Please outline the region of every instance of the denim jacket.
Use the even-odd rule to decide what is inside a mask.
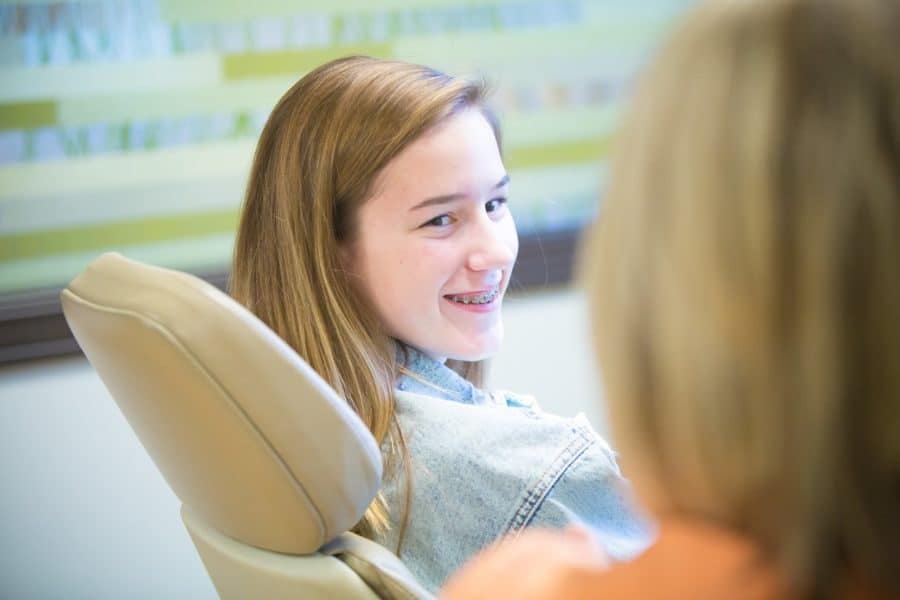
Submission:
[[[628,492],[610,447],[591,427],[583,415],[568,420],[542,412],[532,398],[505,392],[488,393],[479,389],[446,366],[410,348],[396,386],[396,408],[411,460],[411,497],[400,557],[422,584],[434,591],[468,558],[501,536],[515,533],[530,525],[559,528],[578,521],[595,531],[598,540],[613,559],[628,559],[649,544],[648,529],[629,508]],[[375,540],[393,550],[397,548],[405,491],[402,468],[392,477],[387,478],[382,490],[391,510],[391,528]]]

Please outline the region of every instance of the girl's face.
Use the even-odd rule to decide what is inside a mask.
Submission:
[[[437,359],[479,360],[496,352],[502,340],[501,303],[518,250],[518,240],[514,222],[507,206],[508,179],[491,127],[479,110],[469,109],[451,117],[419,137],[391,161],[379,175],[372,195],[359,210],[356,238],[348,252],[349,269],[360,278],[364,290],[391,336]]]

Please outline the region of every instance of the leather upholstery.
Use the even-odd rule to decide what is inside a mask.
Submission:
[[[327,554],[316,554],[299,557],[269,552],[240,543],[224,535],[204,522],[185,505],[182,509],[182,518],[221,598],[226,599],[255,599],[278,600],[285,599],[320,600],[348,599],[359,600],[374,600],[391,596],[378,595],[347,564]]]
[[[112,253],[99,257],[61,293],[64,312],[76,339],[176,495],[211,527],[244,544],[288,554],[310,554],[358,522],[379,488],[382,472],[378,445],[357,416],[299,356],[257,318],[219,290],[191,275],[138,263]]]

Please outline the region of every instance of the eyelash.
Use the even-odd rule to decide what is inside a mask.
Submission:
[[[423,224],[424,227],[445,227],[451,224],[449,223],[443,224],[439,222],[443,219],[449,219],[450,215],[445,213],[438,216],[430,220]]]
[[[500,197],[489,200],[485,205],[488,213],[494,213],[507,203],[507,199],[504,197]],[[449,219],[450,215],[447,213],[439,215],[428,221],[423,224],[423,227],[437,227],[441,228],[449,226],[452,223],[441,223],[440,221],[444,219]],[[489,209],[488,206],[497,203],[493,209]]]
[[[507,197],[498,197],[493,199],[492,199],[486,203],[485,207],[493,203],[497,203],[496,208],[492,210],[488,210],[488,212],[494,212],[500,208],[507,203]]]

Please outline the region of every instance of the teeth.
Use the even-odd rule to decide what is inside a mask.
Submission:
[[[451,296],[451,300],[465,304],[486,304],[492,302],[499,294],[499,288],[496,288],[487,293],[473,296],[461,295],[457,295]]]

